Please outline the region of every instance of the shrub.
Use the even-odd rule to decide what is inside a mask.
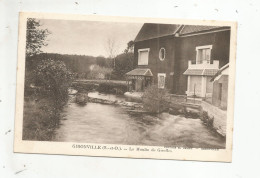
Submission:
[[[23,128],[23,140],[32,140],[47,141],[51,141],[55,135],[54,136],[54,131],[57,126],[58,126],[59,122],[59,113],[60,113],[56,108],[53,103],[52,103],[47,99],[42,99],[38,101],[31,99],[27,100],[24,103],[24,107]]]
[[[106,82],[104,83],[100,83],[98,89],[99,92],[106,93],[121,94],[122,94],[127,91],[127,86],[124,84],[109,82],[110,83]]]
[[[208,114],[208,112],[204,111],[203,110],[200,117],[204,124],[207,125],[207,126],[212,128],[213,126],[214,121],[214,117],[210,117]]]
[[[151,85],[151,86],[145,89],[142,100],[143,100],[144,109],[150,112],[154,113],[158,113],[163,111],[167,109],[168,109],[168,102],[169,94],[168,90],[164,89],[159,89],[157,85]]]
[[[28,74],[33,75],[33,79],[32,77],[28,77],[31,81],[28,82],[31,83],[36,86],[37,90],[37,95],[38,95],[45,98],[52,98],[57,106],[59,106],[63,104],[66,100],[68,96],[68,89],[71,85],[72,80],[73,78],[73,74],[67,69],[65,64],[61,61],[57,61],[50,59],[46,60],[43,60],[38,63],[37,67],[33,71]],[[28,88],[28,83],[27,86]]]

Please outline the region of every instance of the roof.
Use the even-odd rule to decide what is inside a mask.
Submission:
[[[137,68],[127,73],[126,74],[126,75],[139,76],[153,76],[153,75],[150,69]]]
[[[205,69],[203,73],[203,75],[208,76],[214,76],[218,71],[218,69]]]
[[[216,74],[214,75],[210,81],[214,81],[216,77],[217,78],[220,74],[221,76],[222,71],[223,71],[228,68],[229,68],[229,63],[227,63],[227,64],[220,68]]]
[[[149,23],[145,23],[142,27],[138,34],[137,35],[134,41],[136,42],[145,40],[150,39],[156,38],[164,36],[173,35],[178,30],[181,25],[171,24],[161,24]]]
[[[188,69],[182,74],[187,75],[192,75],[207,76],[214,76],[218,71],[218,69]]]
[[[187,75],[202,75],[204,69],[188,69],[182,74]]]
[[[180,32],[180,35],[189,34],[200,32],[204,32],[213,30],[224,29],[230,29],[230,27],[220,26],[210,26],[194,25],[184,25],[184,26]]]
[[[179,36],[198,33],[201,32],[207,32],[215,30],[228,30],[231,28],[227,26],[211,26],[195,25],[191,25],[171,24],[161,24],[149,23],[145,23],[140,30],[136,37],[134,41],[137,42],[152,39],[167,36],[172,35],[176,35],[174,34],[179,33]]]

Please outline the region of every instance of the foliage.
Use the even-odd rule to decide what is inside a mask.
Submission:
[[[108,62],[106,58],[102,56],[98,56],[97,58],[96,56],[96,64],[102,67],[108,67],[108,65],[109,67]]]
[[[66,54],[48,53],[42,53],[38,54],[28,58],[26,62],[29,64],[25,67],[33,69],[37,66],[37,61],[49,59],[57,60],[62,61],[66,64],[67,68],[71,70],[72,72],[76,74],[75,77],[78,78],[91,78],[90,75],[91,69],[90,71],[90,66],[95,65],[95,64],[101,67],[109,68],[109,64],[110,60],[111,62],[113,61],[109,59],[101,56],[96,57],[83,55],[72,55]]]
[[[38,95],[44,95],[45,97],[49,97],[55,100],[56,106],[62,105],[65,100],[66,102],[66,100],[68,96],[68,89],[70,86],[73,78],[73,74],[67,69],[65,64],[61,61],[57,61],[50,59],[46,60],[42,60],[38,65],[37,67],[33,72],[34,77],[35,75],[33,82],[36,87],[39,88]]]
[[[207,126],[212,128],[213,126],[214,121],[214,117],[210,117],[208,114],[208,112],[204,111],[203,110],[200,117],[204,124],[207,125]]]
[[[100,83],[97,89],[100,92],[105,93],[120,94],[124,94],[127,90],[127,86],[125,84],[121,83],[107,82],[103,82],[105,83]]]
[[[115,67],[114,72],[113,70],[113,75],[112,79],[122,79],[120,80],[124,79],[125,74],[130,71],[134,68],[134,54],[132,53],[125,53],[118,55],[115,59],[115,65],[116,63]]]
[[[47,45],[46,40],[47,36],[51,33],[47,30],[49,29],[41,29],[40,26],[41,26],[40,22],[33,18],[28,18],[27,23],[26,40],[26,56],[29,57],[39,53],[42,52],[41,49],[42,46],[46,46]]]
[[[23,128],[23,140],[32,140],[45,141],[49,141],[53,139],[54,133],[55,128],[58,126],[59,122],[60,114],[59,109],[56,108],[55,104],[48,99],[44,98],[40,99],[39,100],[32,97],[29,98],[31,99],[25,99],[24,103],[24,107]]]
[[[127,43],[127,47],[124,51],[124,53],[133,53],[134,51],[134,41],[130,40],[132,41],[130,41]]]
[[[163,111],[168,108],[168,100],[170,96],[168,91],[165,89],[161,89],[156,85],[152,85],[145,89],[143,96],[143,101],[144,109],[152,113],[158,113]]]
[[[120,80],[124,80],[124,77],[127,72],[131,71],[134,67],[134,41],[129,41],[127,44],[127,46],[123,53],[116,56],[115,61],[115,67],[113,72],[112,79]]]
[[[102,56],[95,57],[91,56],[81,55],[70,55],[66,54],[48,53],[44,53],[36,54],[32,56],[27,56],[26,63],[26,70],[27,74],[37,66],[39,61],[50,59],[62,61],[66,64],[67,68],[77,75],[75,75],[76,78],[87,79],[95,79],[101,77],[98,71],[102,71],[101,74],[104,73],[106,78],[118,80],[124,80],[125,74],[134,68],[134,60],[133,47],[133,43],[134,42],[130,41],[124,53],[118,55],[114,58],[106,58]],[[91,71],[90,65],[91,66],[95,65],[95,71]],[[96,71],[99,76],[94,76]],[[114,69],[111,71],[112,67]],[[96,67],[99,66],[100,68]]]
[[[98,65],[93,65],[91,66],[90,67],[90,74],[89,78],[92,79],[102,79],[109,78],[109,77],[113,70],[111,68],[103,67],[102,67]]]

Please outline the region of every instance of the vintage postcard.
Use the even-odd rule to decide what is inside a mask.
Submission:
[[[14,152],[118,157],[213,161],[232,162],[233,115],[234,99],[237,22],[197,20],[163,19],[122,17],[112,17],[92,15],[75,15],[36,13],[28,13],[20,12],[19,29],[16,107]]]

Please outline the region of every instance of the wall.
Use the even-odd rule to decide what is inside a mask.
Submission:
[[[135,65],[137,68],[138,55],[138,49],[146,48],[150,48],[148,66],[138,66],[139,67],[150,68],[154,76],[153,78],[155,83],[157,83],[157,73],[166,73],[166,87],[171,90],[172,93],[180,94],[184,94],[187,89],[187,76],[183,75],[183,74],[188,67],[188,61],[191,60],[194,64],[196,60],[196,47],[199,46],[209,45],[213,45],[211,53],[211,63],[214,60],[219,60],[219,68],[220,68],[229,62],[229,57],[230,31],[219,32],[199,35],[184,37],[174,38],[176,37],[171,36],[154,39],[147,40],[135,43]],[[164,61],[160,61],[159,56],[159,51],[162,46],[166,49],[166,57]],[[174,72],[174,76],[168,75],[172,72]]]
[[[214,118],[213,123],[213,127],[217,132],[223,136],[226,136],[226,128],[227,112],[222,110],[217,107],[210,104],[204,101],[201,102],[201,107],[203,111],[207,112],[209,117],[212,118]]]
[[[175,76],[178,81],[177,80],[177,85],[175,89],[174,89],[176,93],[180,94],[184,94],[187,89],[187,76],[183,75],[183,74],[188,67],[188,61],[191,60],[194,64],[196,60],[196,46],[212,45],[211,58],[211,63],[213,59],[214,60],[219,60],[219,68],[220,68],[229,62],[229,53],[230,35],[230,31],[224,31],[222,32],[212,33],[200,35],[191,36],[187,37],[181,37],[176,39],[176,44],[177,42],[176,48],[177,54],[176,52],[175,72]]]
[[[212,93],[213,91],[213,83],[214,82],[210,81],[212,77],[207,76],[206,79],[207,77],[206,82],[206,93]]]
[[[135,49],[134,54],[135,62],[134,64],[136,69],[137,67],[144,68],[150,68],[153,74],[153,79],[154,83],[158,83],[158,73],[166,73],[166,77],[165,86],[168,89],[172,92],[173,84],[173,76],[169,74],[174,71],[175,51],[175,46],[174,37],[171,37],[167,36],[169,37],[165,37],[154,39],[137,42],[135,44]],[[144,48],[150,48],[149,54],[148,65],[143,66],[139,66],[137,65],[138,59],[138,49],[142,49]],[[159,51],[162,47],[166,50],[165,58],[162,62],[159,58]]]
[[[226,109],[227,107],[228,91],[228,75],[222,75],[218,80],[214,81],[213,86],[213,87],[212,104],[221,108],[222,109]],[[219,98],[219,86],[220,82],[222,85],[222,90],[221,101]]]
[[[200,93],[201,92],[202,76],[190,76],[190,81],[189,92],[194,93],[194,86],[196,83],[195,90],[195,95],[197,95],[197,97]]]

